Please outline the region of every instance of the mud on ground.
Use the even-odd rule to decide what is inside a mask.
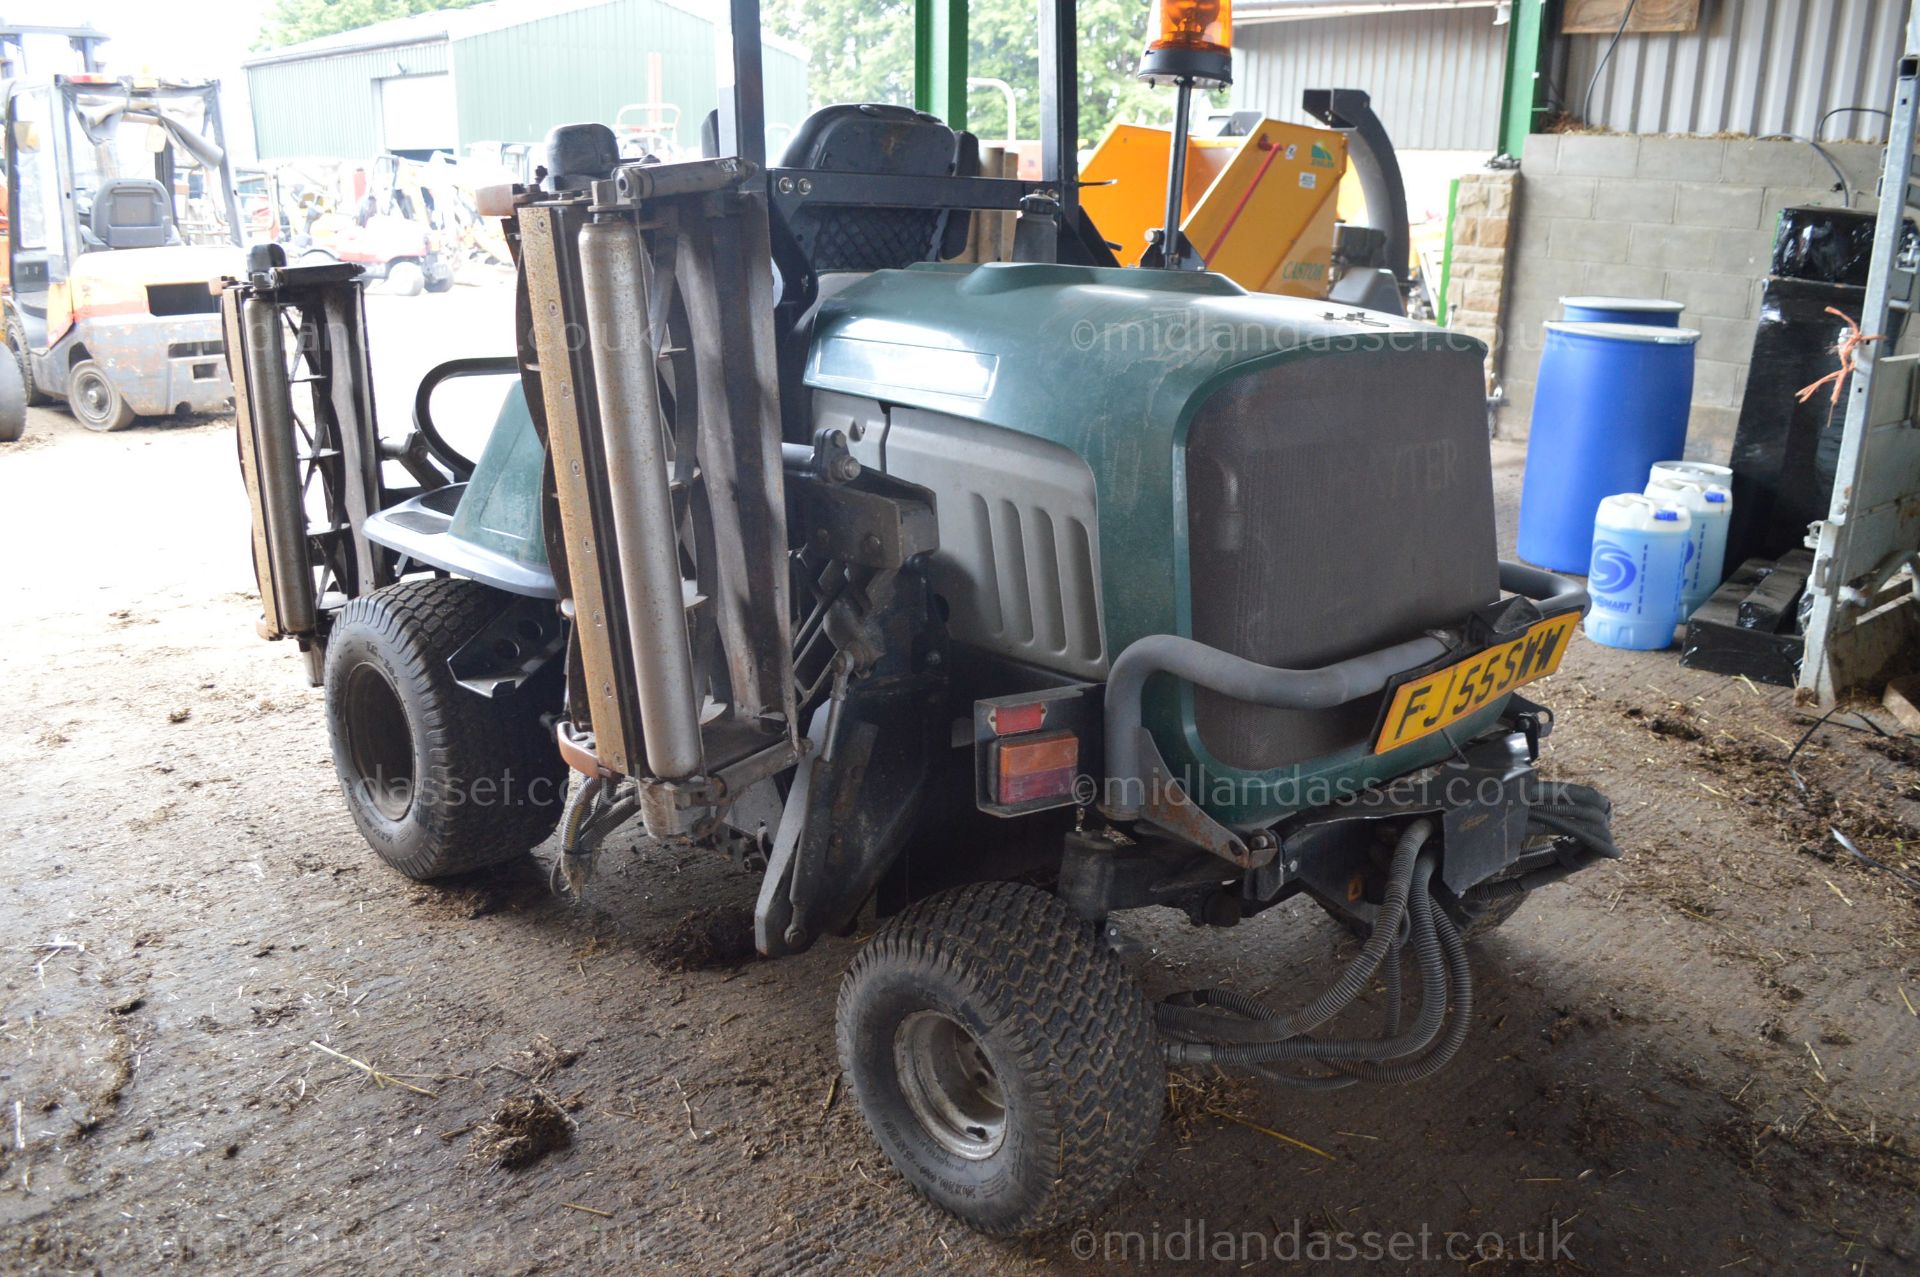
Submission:
[[[1352,1271],[1331,1246],[1427,1233],[1427,1256],[1387,1266],[1422,1273],[1906,1272],[1920,1267],[1915,1115],[1920,1089],[1920,896],[1895,873],[1919,877],[1920,751],[1836,715],[1785,761],[1810,724],[1786,692],[1682,671],[1671,656],[1612,653],[1582,642],[1539,697],[1559,710],[1550,770],[1609,791],[1627,859],[1540,894],[1477,952],[1479,1031],[1449,1072],[1413,1088],[1312,1095],[1196,1072],[1175,1078],[1170,1118],[1137,1177],[1086,1231],[1016,1243],[982,1240],[916,1202],[873,1147],[835,1073],[830,1015],[856,936],[782,963],[677,961],[676,932],[751,906],[757,883],[722,861],[619,836],[582,905],[554,897],[541,866],[434,890],[396,880],[358,841],[334,788],[320,708],[290,649],[259,642],[230,433],[218,422],[88,436],[58,411],[35,410],[31,448],[0,451],[1,644],[0,855],[0,1271],[294,1273],[826,1272],[1237,1271],[1274,1253],[1310,1256],[1289,1271]],[[1153,992],[1222,983],[1288,1003],[1327,980],[1351,942],[1309,906],[1290,905],[1225,933],[1151,915],[1133,923]],[[418,331],[459,333],[452,303],[420,298]],[[517,1170],[486,1143],[530,1135]],[[1832,837],[1833,828],[1895,872],[1871,868]]]

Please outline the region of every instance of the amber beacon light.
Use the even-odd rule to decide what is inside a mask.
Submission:
[[[1215,88],[1231,84],[1231,0],[1157,0],[1153,24],[1153,36],[1141,61],[1139,76],[1157,84],[1185,84],[1192,87]]]
[[[1204,269],[1204,264],[1180,231],[1184,210],[1184,185],[1192,90],[1226,87],[1232,82],[1230,0],[1157,0],[1153,28],[1155,34],[1142,58],[1138,75],[1150,83],[1177,87],[1169,164],[1165,227],[1151,238],[1141,263],[1172,269]]]

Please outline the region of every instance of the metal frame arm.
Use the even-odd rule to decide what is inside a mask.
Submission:
[[[1105,694],[1107,795],[1101,809],[1112,819],[1136,819],[1140,812],[1133,799],[1142,791],[1146,772],[1142,749],[1142,694],[1150,676],[1167,673],[1235,699],[1273,708],[1313,710],[1332,708],[1381,691],[1390,679],[1442,657],[1450,645],[1438,637],[1423,636],[1315,669],[1297,670],[1266,666],[1181,636],[1162,634],[1139,638],[1120,654],[1109,671]],[[1574,580],[1520,564],[1501,562],[1499,586],[1534,601],[1543,613],[1586,607],[1588,591]]]

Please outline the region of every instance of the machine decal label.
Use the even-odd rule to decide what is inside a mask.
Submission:
[[[1304,189],[1315,189],[1317,186],[1317,174],[1307,171],[1302,171],[1299,175],[1299,185]]]
[[[1392,691],[1372,748],[1375,754],[1389,752],[1442,729],[1525,684],[1555,673],[1581,614],[1569,612],[1538,621],[1517,638],[1480,651],[1446,667],[1408,680]]]

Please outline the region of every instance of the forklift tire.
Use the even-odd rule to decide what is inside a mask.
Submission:
[[[24,330],[18,320],[12,320],[6,325],[5,340],[9,352],[18,366],[20,378],[24,391],[24,402],[29,406],[50,402],[51,396],[37,386],[32,374],[28,345]]]
[[[389,290],[402,296],[418,296],[425,290],[427,282],[425,272],[417,263],[410,261],[398,261],[389,266],[385,279]]]
[[[8,361],[0,361],[0,444],[18,441],[25,433],[27,414],[27,397],[17,368]]]
[[[451,291],[455,285],[455,279],[449,274],[443,276],[431,277],[426,280],[425,288],[428,293],[441,294]]]
[[[837,1047],[854,1096],[879,1145],[917,1191],[976,1230],[995,1235],[1029,1234],[1058,1226],[1095,1209],[1127,1178],[1154,1138],[1165,1102],[1166,1079],[1151,1009],[1119,958],[1057,898],[1030,886],[994,881],[936,893],[888,921],[856,957],[842,985],[837,1010]]]
[[[132,425],[137,418],[134,410],[114,384],[105,369],[96,361],[90,359],[76,362],[70,367],[67,384],[67,401],[70,413],[86,428],[98,432],[110,432],[122,430]]]
[[[558,708],[560,667],[553,663],[506,697],[491,701],[457,683],[447,661],[502,609],[509,596],[469,579],[424,578],[401,581],[348,602],[331,630],[323,676],[332,756],[354,821],[376,854],[410,879],[427,880],[484,868],[522,855],[546,839],[558,824],[567,794],[568,771],[540,718],[542,710]]]

